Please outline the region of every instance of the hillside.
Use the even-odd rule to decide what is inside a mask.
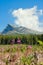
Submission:
[[[42,33],[34,30],[32,30],[22,26],[13,26],[9,24],[8,24],[2,32],[1,34],[40,34]]]

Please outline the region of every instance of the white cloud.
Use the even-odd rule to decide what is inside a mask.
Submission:
[[[42,10],[37,10],[37,6],[32,7],[34,8],[24,9],[20,8],[16,10],[13,11],[12,14],[15,18],[16,17],[15,23],[18,25],[26,27],[31,29],[34,30],[42,31],[42,29],[43,28],[39,27],[40,22],[39,24],[39,16],[37,15],[42,15]]]

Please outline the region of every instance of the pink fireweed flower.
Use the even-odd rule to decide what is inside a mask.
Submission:
[[[32,49],[32,46],[30,45],[26,48],[31,49]]]
[[[17,43],[21,43],[21,40],[19,39],[18,38]]]
[[[26,49],[26,51],[24,55],[27,57],[32,53],[32,46],[30,45],[28,45]]]

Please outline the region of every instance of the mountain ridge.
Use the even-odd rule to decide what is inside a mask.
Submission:
[[[7,25],[4,30],[3,30],[1,34],[41,34],[41,32],[35,31],[22,26],[14,26],[10,24],[7,24]]]

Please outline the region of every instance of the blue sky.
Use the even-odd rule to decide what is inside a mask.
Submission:
[[[43,10],[43,0],[0,0],[0,32],[5,28],[7,24],[14,24],[14,22],[15,18],[13,17],[11,12],[10,11],[16,10],[20,8],[27,9],[28,7],[28,9],[33,7],[36,6],[37,6],[38,11],[39,10]],[[43,15],[39,18],[40,22],[43,22]]]

